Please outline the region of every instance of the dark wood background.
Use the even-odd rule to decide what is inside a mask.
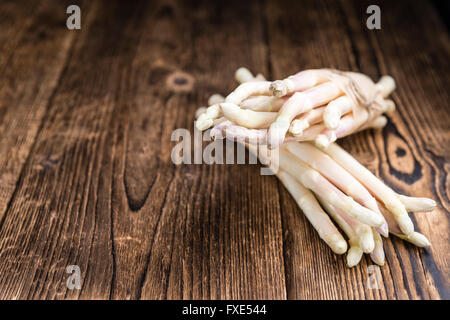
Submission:
[[[382,13],[382,30],[366,29],[368,1],[123,1],[78,1],[82,11],[82,30],[70,32],[66,27],[66,7],[75,1],[3,1],[0,5],[0,299],[262,299],[449,299],[449,172],[450,168],[449,41],[447,26],[433,4],[425,1],[377,1]],[[347,269],[344,256],[335,256],[319,238],[282,185],[272,176],[260,176],[259,165],[174,165],[171,161],[171,132],[177,128],[193,128],[193,113],[212,93],[227,93],[235,87],[233,72],[241,65],[275,80],[303,69],[326,67],[365,72],[374,79],[390,73],[399,85],[392,97],[398,108],[382,132],[367,131],[342,140],[341,144],[393,188],[404,194],[434,198],[439,206],[434,212],[414,214],[416,228],[431,240],[433,247],[423,250],[397,239],[384,240],[387,263],[380,271],[380,290],[368,289],[370,259],[365,256],[358,267]],[[82,277],[82,290],[67,290],[67,265],[79,265]]]

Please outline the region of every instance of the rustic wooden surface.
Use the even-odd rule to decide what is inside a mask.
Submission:
[[[379,1],[382,12],[382,30],[369,31],[365,26],[367,1],[170,1],[160,2],[132,1],[5,1],[0,3],[0,299],[8,299],[445,299],[449,299],[449,190],[450,150],[449,41],[447,28],[431,3],[423,1]],[[324,244],[276,178],[259,175],[259,165],[174,165],[171,161],[171,132],[177,128],[193,128],[193,113],[212,93],[226,93],[234,88],[233,73],[241,65],[276,79],[306,68],[328,67],[365,72],[376,80],[381,74],[391,74],[399,85],[392,97],[398,108],[382,132],[367,131],[342,140],[341,144],[398,192],[435,198],[439,206],[434,212],[414,214],[415,225],[431,240],[433,247],[424,251],[397,239],[384,240],[387,262],[380,272],[380,289],[368,289],[370,259],[366,256],[358,267],[347,269],[344,257],[334,255]],[[66,6],[77,2],[82,10],[82,30],[70,31],[65,27]],[[68,290],[66,266],[79,265],[82,277],[82,290]],[[187,82],[179,85],[169,81],[178,75]]]

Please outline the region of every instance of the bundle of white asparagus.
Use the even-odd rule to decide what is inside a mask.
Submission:
[[[205,129],[215,125],[210,134],[216,138],[228,138],[246,144],[250,151],[254,151],[252,144],[256,140],[260,149],[257,155],[262,163],[276,163],[277,176],[293,197],[319,235],[336,254],[343,254],[347,251],[347,265],[351,267],[358,264],[364,252],[370,254],[372,260],[379,265],[384,265],[385,259],[381,235],[388,238],[389,232],[420,247],[430,246],[428,239],[423,235],[414,231],[414,225],[407,212],[432,211],[436,205],[432,199],[410,197],[398,194],[387,186],[349,154],[332,141],[339,137],[369,127],[382,127],[386,120],[380,113],[394,109],[392,101],[383,99],[396,87],[391,77],[385,77],[372,88],[370,83],[366,84],[366,88],[374,97],[371,103],[376,103],[379,107],[376,112],[372,110],[366,111],[366,116],[358,107],[369,109],[374,106],[355,106],[355,101],[362,101],[348,96],[354,92],[345,89],[331,95],[329,91],[334,78],[327,84],[328,89],[305,89],[306,84],[296,79],[294,84],[290,83],[292,77],[281,81],[268,82],[260,75],[254,77],[248,70],[241,68],[236,73],[237,80],[242,83],[260,84],[243,88],[242,84],[225,99],[217,94],[209,98],[209,108],[201,108],[196,112],[197,128]],[[283,137],[279,143],[278,153],[270,152],[267,142],[268,128],[286,130],[286,124],[281,119],[291,119],[287,126],[293,138]],[[303,111],[294,116],[290,100],[297,92],[307,92],[309,102],[302,101]],[[293,133],[299,125],[306,138],[295,137]],[[261,125],[261,118],[266,118],[265,129],[252,129]],[[340,227],[347,237],[347,242],[336,227],[332,220]],[[291,98],[280,100],[278,96],[290,93]],[[320,135],[325,135],[328,143],[320,143]],[[339,129],[343,126],[350,128],[343,133]],[[275,107],[279,112],[267,111]],[[312,83],[318,80],[310,81],[309,87],[313,87]],[[289,118],[284,112],[288,109]],[[233,100],[233,103],[223,102]]]
[[[205,130],[213,125],[212,135],[218,138],[226,134],[228,138],[239,140],[257,141],[258,144],[266,144],[271,148],[276,148],[286,141],[314,141],[318,147],[325,148],[339,138],[366,128],[382,128],[388,121],[382,114],[392,112],[395,108],[394,101],[385,98],[395,89],[395,81],[389,76],[383,76],[376,85],[364,74],[349,72],[343,72],[331,69],[319,69],[302,71],[285,79],[272,82],[266,81],[261,74],[255,78],[246,68],[239,68],[236,73],[236,79],[242,84],[225,98],[219,95],[213,95],[209,100],[209,107],[200,109],[196,125],[198,130]]]

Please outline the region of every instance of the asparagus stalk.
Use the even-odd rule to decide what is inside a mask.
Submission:
[[[404,205],[407,211],[413,211],[411,212],[422,211],[431,211],[435,209],[436,207],[436,203],[434,200],[427,198],[410,197],[398,194],[397,196]]]
[[[286,172],[279,170],[277,176],[295,200],[309,221],[317,231],[321,239],[323,239],[335,254],[344,254],[347,250],[347,243],[340,233],[336,228],[328,216],[323,210],[314,196],[311,191],[310,191],[302,185],[294,178]]]
[[[346,170],[359,180],[377,199],[381,200],[388,210],[392,212],[402,232],[407,235],[411,235],[414,231],[414,226],[403,204],[399,199],[393,190],[388,187],[377,178],[367,169],[363,166],[344,150],[335,144],[332,144],[324,151]]]
[[[360,246],[360,242],[358,236],[352,227],[348,223],[330,203],[323,199],[324,198],[319,197],[320,202],[326,210],[330,216],[332,216],[334,220],[345,233],[348,236],[349,240],[350,247],[347,254],[347,266],[350,267],[356,266],[360,261],[363,255],[363,251]]]
[[[418,232],[414,232],[408,235],[404,234],[400,228],[392,213],[381,203],[379,203],[379,207],[389,226],[390,232],[396,236],[413,244],[419,247],[427,247],[431,246],[430,241],[423,235]]]
[[[326,107],[323,118],[326,127],[332,130],[338,127],[341,116],[351,111],[353,103],[347,96],[342,96],[330,102]]]
[[[213,94],[208,100],[208,105],[210,106],[218,104],[225,101],[225,97],[219,94]]]
[[[336,163],[333,159],[323,152],[308,143],[300,143],[292,142],[286,144],[286,148],[293,154],[311,167],[319,172],[331,182],[342,190],[346,194],[362,205],[376,213],[383,221],[383,226],[377,230],[385,236],[388,236],[388,226],[378,207],[376,200],[362,184],[346,170]]]
[[[244,109],[249,109],[255,111],[262,111],[273,112],[271,111],[277,112],[285,102],[286,99],[269,96],[252,96],[242,101],[240,106]]]
[[[293,120],[288,131],[292,134],[296,136],[300,136],[303,132],[306,129],[312,125],[318,123],[322,120],[325,108],[326,107],[320,107],[312,110],[304,115],[303,115],[298,118]]]
[[[269,127],[276,117],[278,113],[274,112],[257,112],[252,110],[246,109],[242,109],[237,105],[229,102],[225,102],[220,104],[220,106],[225,117],[231,121],[237,124],[250,129],[265,128]]]
[[[383,266],[385,262],[385,254],[384,252],[382,239],[380,235],[377,231],[373,231],[374,244],[375,243],[374,249],[370,254],[372,260],[376,263],[381,266]]]
[[[284,148],[280,148],[280,153],[279,166],[297,179],[306,187],[322,197],[332,205],[360,221],[374,227],[380,226],[384,223],[384,219],[380,215],[361,205],[338,189],[319,173],[311,168],[288,152]]]

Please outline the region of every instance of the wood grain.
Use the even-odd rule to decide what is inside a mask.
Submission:
[[[376,79],[385,74],[390,74],[397,80],[398,90],[392,95],[398,109],[382,132],[365,132],[343,139],[342,145],[398,192],[405,194],[427,196],[438,200],[439,208],[430,214],[416,214],[414,219],[418,229],[432,239],[433,247],[428,250],[418,249],[397,239],[384,241],[388,264],[380,270],[383,284],[381,290],[367,289],[368,268],[372,263],[368,257],[356,268],[345,270],[343,258],[336,258],[327,247],[323,245],[304,217],[295,212],[295,204],[286,191],[282,209],[285,233],[285,249],[288,297],[305,299],[331,298],[346,299],[435,299],[449,296],[448,287],[448,183],[448,161],[449,113],[447,93],[438,94],[437,89],[448,82],[448,72],[436,72],[436,70],[448,70],[448,35],[433,9],[425,3],[413,6],[408,15],[400,21],[397,17],[406,11],[407,3],[401,2],[396,5],[386,1],[380,4],[384,15],[382,30],[368,31],[365,26],[365,10],[370,3],[339,1],[300,2],[289,13],[282,9],[288,5],[269,2],[267,6],[269,40],[274,77],[281,78],[297,70],[327,66],[339,69],[361,71]],[[310,268],[311,260],[318,260],[321,267]],[[428,18],[432,17],[430,28],[422,31]],[[425,45],[430,50],[429,55],[418,49]],[[297,19],[300,11],[309,13],[302,19]],[[418,26],[416,32],[410,33],[410,25]],[[403,119],[405,114],[422,118]],[[423,79],[424,70],[428,70],[431,74]],[[297,245],[303,241],[308,241],[308,246]],[[307,282],[311,277],[315,281],[314,286]],[[436,108],[432,105],[447,106],[442,108]],[[314,251],[308,249],[316,244]],[[439,223],[439,232],[434,231]]]
[[[50,1],[37,9],[32,2],[28,7],[15,2],[7,2],[3,4],[4,9],[0,13],[0,74],[1,78],[0,97],[0,148],[1,152],[0,173],[0,222],[4,213],[14,191],[23,165],[27,157],[63,68],[65,62],[67,58],[74,35],[66,32],[63,28],[57,27],[64,15],[50,16],[57,3]],[[40,25],[43,19],[48,19],[45,26]],[[64,8],[64,2],[59,4]]]
[[[447,29],[434,8],[428,2],[381,1],[382,29],[371,31],[365,25],[367,2],[363,1],[208,1],[204,0],[111,2],[105,1],[78,2],[82,10],[82,30],[68,31],[65,26],[67,2],[50,1],[38,6],[32,2],[8,1],[0,3],[0,299],[450,299],[448,269],[450,117],[449,98],[449,42]],[[368,289],[370,259],[366,256],[358,267],[347,269],[344,257],[334,255],[320,239],[282,185],[272,176],[261,176],[257,165],[173,165],[171,133],[178,128],[193,130],[193,113],[214,93],[227,93],[236,86],[232,74],[241,65],[275,80],[301,69],[327,67],[364,72],[374,79],[388,73],[396,79],[398,87],[393,96],[397,109],[382,132],[366,131],[344,139],[340,144],[399,193],[435,198],[439,206],[434,212],[413,214],[416,227],[430,239],[434,246],[424,251],[397,239],[385,239],[386,265],[376,271],[380,279],[380,290]],[[79,265],[82,277],[82,290],[68,290],[66,266]]]

